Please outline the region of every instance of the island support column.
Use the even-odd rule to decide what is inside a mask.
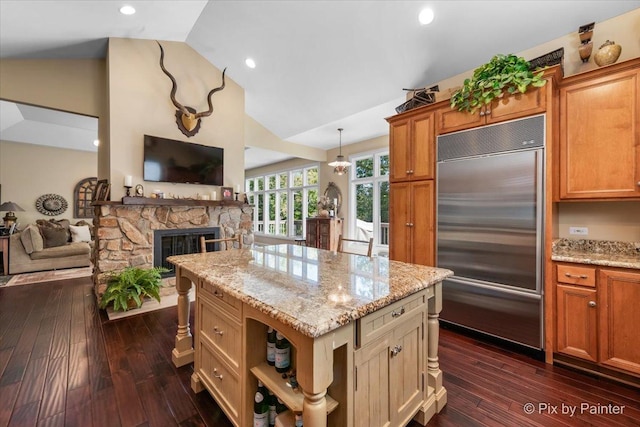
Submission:
[[[177,334],[175,340],[175,347],[172,352],[172,361],[177,368],[188,364],[193,363],[195,352],[193,346],[193,339],[190,330],[189,320],[190,312],[190,307],[189,292],[192,286],[192,281],[190,278],[183,276],[182,272],[180,267],[176,267],[176,287],[178,294],[177,304],[178,320]]]
[[[438,351],[439,333],[439,323],[438,318],[442,308],[442,284],[441,282],[434,285],[434,297],[428,300],[428,348],[427,363],[428,385],[434,389],[436,401],[436,412],[440,412],[447,403],[447,392],[442,383],[442,372],[439,367]]]

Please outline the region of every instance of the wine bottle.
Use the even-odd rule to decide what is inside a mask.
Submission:
[[[291,346],[288,340],[281,334],[277,331],[276,337],[275,360],[275,367],[277,372],[281,373],[285,372],[289,369],[290,365],[290,348]]]
[[[269,392],[269,427],[275,427],[275,421],[277,414],[277,400],[275,395],[270,391]]]
[[[303,427],[303,424],[302,415],[296,414],[295,417],[295,427]]]
[[[276,331],[270,326],[268,330],[267,341],[267,361],[269,365],[273,366],[275,363],[275,357],[276,335]]]
[[[253,427],[268,427],[269,417],[269,405],[267,400],[268,392],[264,386],[261,381],[258,381],[258,387],[254,399],[254,408],[253,423]]]
[[[286,406],[280,398],[277,398],[276,409],[276,413],[279,414],[288,410],[287,406]]]

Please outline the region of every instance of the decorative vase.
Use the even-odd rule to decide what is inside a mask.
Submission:
[[[608,65],[615,63],[618,59],[621,53],[621,46],[616,44],[612,41],[607,40],[604,44],[601,45],[599,50],[594,56],[594,62],[600,67]]]
[[[325,209],[323,209],[319,211],[318,216],[321,217],[329,217],[329,211]]]
[[[579,50],[580,57],[583,63],[589,62],[588,61],[592,52],[593,45],[591,41],[586,42],[580,45]]]

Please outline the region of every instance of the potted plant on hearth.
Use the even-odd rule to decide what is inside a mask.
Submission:
[[[506,94],[525,93],[530,86],[541,87],[547,84],[542,72],[534,73],[530,68],[530,63],[523,58],[512,54],[507,55],[497,54],[487,63],[474,70],[472,78],[464,80],[463,87],[453,93],[450,102],[451,108],[472,113],[483,106],[490,103],[496,98],[500,98]]]
[[[107,287],[100,301],[100,307],[103,309],[112,304],[114,311],[126,311],[132,308],[139,308],[142,304],[145,297],[155,298],[160,303],[161,274],[170,270],[162,267],[156,267],[148,269],[144,269],[139,267],[129,267],[119,272],[110,274],[107,280]]]

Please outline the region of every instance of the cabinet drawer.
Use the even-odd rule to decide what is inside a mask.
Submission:
[[[199,319],[198,326],[198,339],[214,349],[223,360],[238,373],[240,372],[241,348],[241,325],[223,311],[219,310],[207,300],[199,299],[197,307]]]
[[[427,296],[427,292],[423,290],[415,294],[409,296],[386,307],[362,318],[357,321],[358,346],[365,345],[378,337],[386,333],[409,317],[413,313],[422,310],[426,310]]]
[[[215,305],[229,313],[233,318],[239,322],[241,321],[242,311],[242,302],[223,291],[218,287],[199,279],[198,284],[198,291],[204,296],[210,299]]]
[[[592,267],[588,267],[569,265],[557,265],[557,281],[561,283],[565,283],[586,286],[595,287],[596,268]]]
[[[241,385],[239,376],[228,370],[226,366],[216,356],[214,351],[205,344],[199,346],[200,358],[200,365],[197,369],[198,376],[202,382],[218,404],[233,423],[238,426],[240,422],[241,394]]]

